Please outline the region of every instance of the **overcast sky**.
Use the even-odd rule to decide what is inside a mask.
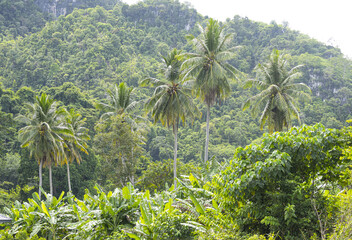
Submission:
[[[223,21],[236,15],[245,16],[252,20],[269,23],[273,20],[280,24],[284,21],[288,22],[291,29],[299,31],[327,44],[339,47],[344,54],[352,58],[352,0],[286,0],[187,0],[179,0],[182,2],[189,2],[201,14]],[[122,0],[130,4],[139,0]]]

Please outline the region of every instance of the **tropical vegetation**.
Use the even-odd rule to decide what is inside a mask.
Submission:
[[[352,115],[352,63],[336,47],[319,42],[290,28],[287,23],[262,23],[238,16],[220,22],[201,15],[187,3],[168,0],[147,0],[131,5],[115,0],[40,1],[0,0],[0,214],[13,218],[11,224],[0,224],[0,239],[262,239],[351,239],[351,203]],[[243,110],[251,107],[252,113]]]

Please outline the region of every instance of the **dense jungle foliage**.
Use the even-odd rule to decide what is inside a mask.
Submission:
[[[143,87],[140,83],[147,79],[167,80],[170,76],[164,66],[167,56],[175,47],[184,58],[177,57],[172,61],[188,59],[193,53],[198,53],[191,36],[197,37],[211,20],[201,15],[188,4],[182,4],[176,0],[145,0],[134,5],[112,0],[79,1],[74,5],[68,1],[59,1],[56,6],[64,15],[46,11],[51,1],[0,0],[0,213],[9,215],[13,220],[12,225],[0,225],[0,239],[83,239],[351,239],[351,233],[351,129],[347,120],[352,119],[352,64],[336,47],[326,45],[289,28],[288,24],[255,22],[245,17],[235,16],[219,24],[230,35],[227,47],[235,52],[227,63],[237,69],[235,78],[229,78],[229,96],[210,107],[209,137],[209,161],[204,163],[204,144],[206,136],[207,106],[202,99],[192,95],[193,102],[200,112],[195,118],[177,126],[177,188],[173,187],[174,127],[166,128],[159,122],[153,124],[152,114],[146,114],[144,103],[155,93],[153,86]],[[257,65],[267,63],[274,49],[278,49],[280,54],[287,62],[288,69],[300,66],[294,82],[306,84],[312,90],[309,101],[297,101],[302,127],[285,128],[282,133],[262,134],[271,130],[266,126],[261,130],[260,117],[242,109],[246,100],[260,93],[262,89],[246,88],[246,81],[262,77]],[[56,117],[61,121],[52,132],[53,139],[60,134],[75,134],[77,141],[67,136],[62,143],[68,157],[61,162],[43,162],[42,195],[38,195],[40,159],[32,148],[24,144],[31,131],[24,129],[30,121],[35,122],[35,111],[54,122],[57,118],[48,112],[40,112],[34,105],[46,106],[51,100],[53,109],[63,112]],[[293,119],[292,126],[299,126],[298,119]]]

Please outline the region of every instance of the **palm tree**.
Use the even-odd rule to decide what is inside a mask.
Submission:
[[[187,116],[193,119],[198,115],[199,117],[199,111],[193,103],[193,99],[191,97],[191,89],[188,81],[182,81],[180,68],[182,63],[178,56],[182,53],[176,49],[174,49],[165,57],[163,57],[163,66],[162,71],[166,79],[147,78],[141,82],[142,87],[149,84],[156,86],[153,95],[146,101],[146,110],[151,113],[155,123],[159,121],[165,126],[173,128],[174,140],[174,185],[176,188],[176,178],[177,140],[177,135],[179,123],[180,121],[185,122]]]
[[[128,87],[126,83],[122,82],[118,85],[116,84],[113,90],[109,89],[107,91],[108,96],[107,103],[101,102],[96,104],[97,109],[104,111],[100,119],[100,123],[106,122],[108,120],[113,116],[121,116],[131,127],[132,132],[136,132],[138,134],[143,131],[147,126],[143,123],[147,120],[135,113],[139,102],[137,101],[132,101],[131,95],[132,95],[135,89],[132,87]],[[135,147],[132,147],[131,152],[131,158],[133,159],[134,155],[133,152]],[[130,180],[134,186],[134,177],[135,176],[131,175]],[[143,136],[140,133],[139,138],[143,140]],[[124,167],[125,166],[123,157],[122,159]]]
[[[186,69],[185,77],[191,76],[195,76],[195,89],[198,97],[199,97],[204,101],[207,106],[206,131],[206,136],[204,160],[206,163],[208,160],[209,131],[210,111],[210,107],[216,103],[219,103],[229,95],[232,90],[228,81],[228,77],[236,78],[235,73],[237,70],[226,61],[234,57],[233,50],[238,47],[227,48],[228,43],[232,38],[233,34],[224,34],[224,28],[220,26],[216,20],[210,19],[205,29],[204,29],[199,25],[201,33],[197,38],[192,35],[188,36],[188,39],[193,43],[196,48],[196,53],[183,54],[189,57],[184,61],[182,69]]]
[[[67,166],[68,187],[70,192],[72,191],[71,187],[70,174],[69,164],[76,160],[78,164],[82,161],[82,156],[81,158],[80,152],[85,152],[88,156],[87,145],[87,141],[91,139],[88,134],[88,129],[84,127],[86,122],[86,118],[82,119],[82,114],[76,113],[74,109],[70,109],[70,110],[66,116],[65,121],[66,125],[70,131],[71,135],[66,135],[65,140],[65,155],[64,162]]]
[[[288,128],[292,126],[292,116],[298,119],[300,124],[299,110],[296,98],[309,99],[310,97],[308,93],[312,93],[309,87],[302,83],[294,83],[294,80],[300,75],[299,68],[303,65],[299,65],[294,67],[288,71],[288,63],[280,53],[278,50],[274,49],[269,58],[269,62],[263,65],[259,64],[256,69],[260,78],[256,79],[250,79],[245,82],[245,88],[257,86],[261,92],[258,94],[248,99],[243,106],[243,111],[252,105],[252,113],[255,117],[260,111],[261,113],[260,120],[261,130],[266,123],[268,123],[268,129],[271,134],[274,131],[283,131],[284,127]]]
[[[19,139],[22,144],[21,147],[28,147],[30,150],[31,157],[33,154],[39,165],[39,196],[41,196],[42,178],[42,168],[46,166],[49,168],[50,194],[53,194],[52,173],[52,163],[57,164],[61,159],[63,155],[63,138],[59,135],[63,133],[67,130],[62,124],[60,120],[65,112],[63,108],[58,108],[58,105],[56,101],[50,98],[44,93],[39,97],[37,96],[34,104],[26,104],[28,110],[27,115],[20,115],[15,119],[27,125],[19,130]]]

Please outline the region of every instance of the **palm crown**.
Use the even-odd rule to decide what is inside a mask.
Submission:
[[[61,135],[66,129],[63,125],[60,120],[65,113],[64,109],[57,108],[57,102],[49,98],[46,94],[42,94],[40,98],[37,96],[34,104],[27,104],[28,115],[19,115],[16,119],[27,125],[19,130],[19,137],[22,144],[21,147],[29,147],[31,153],[39,163],[42,160],[44,160],[43,165],[45,166],[53,162],[56,164],[60,158],[63,148]]]
[[[237,48],[237,47],[228,48],[228,43],[232,40],[233,34],[224,34],[224,28],[220,26],[218,22],[212,19],[210,19],[205,29],[199,26],[201,33],[197,38],[192,35],[186,37],[192,42],[196,48],[196,53],[191,53],[183,54],[189,58],[183,62],[182,69],[186,69],[186,78],[190,75],[195,76],[196,79],[195,84],[195,88],[197,95],[203,99],[206,104],[210,106],[226,97],[231,91],[230,85],[227,79],[228,76],[236,78],[235,73],[237,70],[226,61],[234,57],[233,50]]]
[[[102,115],[102,118],[113,115],[120,115],[126,112],[128,112],[127,113],[131,111],[135,108],[136,103],[135,101],[131,102],[131,95],[134,90],[134,88],[132,87],[128,87],[126,83],[122,82],[120,84],[116,84],[112,90],[110,89],[107,90],[108,98],[108,103],[99,102],[97,105],[98,108],[107,112]]]
[[[132,101],[131,97],[134,91],[134,87],[128,87],[126,83],[122,82],[120,84],[116,84],[113,89],[108,89],[107,92],[108,96],[107,103],[101,102],[97,103],[96,106],[99,110],[106,112],[101,116],[101,121],[104,122],[112,116],[120,116],[131,125],[132,129],[138,129],[139,127],[138,122],[145,122],[146,120],[142,117],[136,114],[136,110],[139,103],[138,101]],[[144,124],[141,125],[144,126]]]
[[[152,97],[147,101],[146,106],[147,110],[150,111],[154,119],[154,123],[160,120],[163,125],[168,127],[173,126],[178,126],[179,119],[185,122],[186,117],[194,118],[198,110],[196,108],[191,97],[191,92],[192,90],[189,81],[183,81],[181,77],[181,72],[180,68],[182,63],[177,57],[182,53],[174,48],[166,57],[163,57],[163,66],[162,71],[165,77],[164,79],[148,78],[142,81],[140,85],[144,86],[150,84],[154,85],[155,89]]]
[[[296,99],[309,99],[310,88],[306,85],[302,83],[295,83],[294,80],[300,75],[299,68],[303,66],[301,65],[294,67],[288,71],[288,63],[284,58],[284,56],[280,54],[278,50],[274,49],[269,59],[269,62],[263,65],[259,64],[256,69],[260,78],[247,80],[245,83],[245,88],[256,86],[262,91],[258,94],[248,99],[243,106],[243,111],[252,105],[252,113],[254,116],[261,112],[260,120],[261,130],[267,121],[268,123],[268,129],[271,134],[274,131],[282,131],[284,127],[288,128],[292,126],[292,116],[296,118],[300,121],[298,103]]]

